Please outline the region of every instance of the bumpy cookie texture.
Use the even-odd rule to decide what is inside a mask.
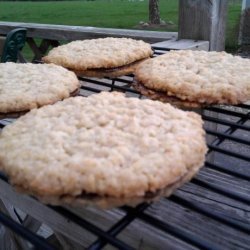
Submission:
[[[238,104],[246,101],[250,99],[250,60],[228,54],[224,52],[186,51],[170,51],[170,52],[147,61],[138,66],[135,73],[137,81],[149,89],[164,92],[169,96],[175,96],[184,101],[201,103],[202,104]]]
[[[136,40],[128,38],[114,38],[104,38],[70,42],[70,43],[52,49],[47,56],[43,57],[43,61],[47,63],[52,63],[60,65],[70,69],[75,70],[82,71],[90,69],[107,68],[112,68],[126,65],[142,59],[150,57],[153,53],[150,45],[140,40]]]
[[[79,87],[79,82],[75,74],[59,66],[51,64],[50,65],[40,64],[31,64],[1,63],[0,68],[0,114],[10,113],[14,112],[25,111],[45,105],[54,103],[59,100],[69,97],[72,92],[76,91]]]
[[[177,109],[168,104],[149,100],[140,100],[136,98],[127,98],[121,93],[103,93],[87,97],[81,97],[69,98],[63,101],[34,110],[23,116],[12,124],[4,128],[0,136],[0,169],[7,174],[14,185],[41,198],[47,202],[80,200],[91,203],[102,205],[107,201],[113,202],[114,206],[129,202],[134,203],[146,200],[151,200],[159,194],[164,195],[163,190],[174,185],[176,187],[181,183],[190,179],[204,163],[206,149],[201,117],[193,112],[185,112]]]

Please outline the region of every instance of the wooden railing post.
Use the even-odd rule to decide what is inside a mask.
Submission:
[[[210,42],[210,50],[220,51],[224,50],[225,44],[225,32],[226,20],[227,12],[228,0],[179,0],[179,30],[178,39],[187,39],[202,40],[206,40]]]
[[[239,43],[241,45],[250,45],[250,0],[243,0],[242,3],[242,7],[241,22],[240,26]]]

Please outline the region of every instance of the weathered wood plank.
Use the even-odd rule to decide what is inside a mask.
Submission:
[[[6,228],[4,228],[1,224],[0,227],[0,249],[11,250],[28,249],[28,243],[20,237],[12,232],[10,229]],[[15,213],[14,214],[14,209],[13,207],[8,201],[0,199],[0,211],[4,213],[15,221],[19,223],[20,223]]]
[[[135,220],[126,228],[119,234],[118,238],[122,240],[128,244],[136,249],[163,249],[161,250],[170,249],[196,249],[196,248],[180,240],[157,229],[138,220]],[[68,209],[77,214],[81,217],[86,218],[94,224],[104,230],[107,230],[120,219],[121,219],[124,214],[125,213],[118,209],[106,210],[102,210],[94,208],[72,208],[68,207]]]
[[[57,248],[61,250],[82,250],[83,248],[83,246],[76,243],[72,241],[67,237],[59,233],[55,233],[49,237],[49,242],[53,241],[53,240],[57,242]]]
[[[43,222],[50,227],[56,232],[60,232],[60,234],[86,247],[94,241],[97,238],[87,231],[65,218],[55,212],[49,208],[28,196],[16,193],[10,185],[0,180],[0,197],[4,197],[16,207],[17,207],[33,216],[34,218]],[[164,247],[168,246],[172,249],[178,247],[174,249],[197,249],[178,239],[149,226],[145,226],[143,223],[136,220],[125,230],[118,236],[128,244],[136,248],[141,247],[141,249],[167,249]],[[68,207],[68,209],[91,222],[104,230],[107,230],[125,214],[121,210],[117,209],[109,210],[102,210],[94,208],[78,208]],[[72,242],[65,239],[68,243]]]
[[[224,207],[224,206],[229,208],[225,210],[231,209],[236,211],[237,210],[240,218],[244,220],[245,219],[250,220],[250,217],[248,216],[248,212],[250,212],[250,207],[249,205],[236,200],[214,191],[210,190],[205,187],[189,182],[182,186],[179,190],[189,193],[193,196],[201,197],[201,201],[203,201],[203,199],[207,199],[210,203],[214,202],[215,203],[219,202],[218,203]],[[176,193],[178,192],[177,190]]]
[[[209,214],[209,216],[212,216],[229,223],[234,227],[238,226],[243,229],[250,232],[250,218],[248,215],[250,212],[250,206],[244,204],[212,191],[200,186],[196,185],[192,183],[188,183],[174,193],[175,195],[181,198],[181,199],[198,208],[205,213]]]
[[[151,43],[166,40],[172,39],[177,37],[177,32],[162,32],[152,31],[136,30],[122,29],[100,28],[93,27],[73,26],[60,25],[38,24],[32,23],[10,22],[0,22],[0,34],[7,34],[11,30],[17,27],[23,27],[27,28],[27,37],[33,37],[54,40],[66,40],[68,41],[82,39],[98,38],[110,36],[117,37],[129,37],[137,39],[141,39],[147,41]]]
[[[204,125],[205,128],[216,132],[218,127],[218,124],[216,123],[212,123],[206,122]],[[208,144],[212,144],[215,141],[216,137],[212,135],[208,134],[206,134],[206,141]],[[206,110],[202,113],[210,117],[217,118],[219,117],[218,113],[213,112]],[[211,163],[214,163],[215,157],[215,152],[209,152],[207,156],[207,161]]]
[[[242,3],[241,21],[240,24],[239,41],[240,44],[243,45],[250,45],[250,0],[243,0]]]
[[[179,0],[179,28],[178,39],[184,39],[205,40],[210,42],[210,50],[220,51],[224,50],[225,42],[225,30],[227,9],[228,1],[226,0]]]
[[[3,50],[6,38],[3,36],[1,37],[0,38],[0,57],[1,57]]]
[[[0,182],[0,197],[7,196],[10,202],[15,206],[16,206],[32,215],[34,218],[39,219],[48,225],[57,232],[59,231],[64,237],[72,239],[84,246],[88,246],[94,240],[93,236],[82,228],[75,230],[78,226],[65,219],[44,205],[29,197],[28,196],[15,193],[9,185],[1,181]],[[143,225],[141,222],[136,221],[130,228],[123,232],[121,238],[129,244],[135,247],[143,247],[140,249],[164,249],[165,246],[173,247],[178,246],[176,249],[196,249],[191,246],[171,236],[169,236],[151,227]],[[86,218],[94,224],[107,231],[124,213],[117,209],[108,211],[91,208],[76,209],[76,208],[69,207],[69,209],[81,217]],[[135,231],[139,233],[134,234]]]
[[[192,249],[191,246],[187,245],[181,241],[180,242],[175,238],[138,221],[136,223],[132,223],[119,237],[120,239],[124,240],[129,244],[136,246],[140,249],[164,249],[164,247],[171,247],[168,249]],[[207,191],[205,194],[206,189],[202,188],[190,183],[188,188],[184,185],[185,195],[183,191],[179,191],[178,196],[182,192],[183,197],[189,200],[199,201],[202,206],[211,206],[211,208],[215,209],[223,216],[229,216],[235,219],[244,218],[250,210],[246,205],[242,204],[240,209],[238,208],[234,208],[235,204],[237,207],[239,203],[227,198],[225,203],[230,205],[224,205],[224,198],[216,193]],[[84,218],[88,218],[89,221],[106,230],[124,214],[118,209],[108,211],[100,210],[94,208],[82,209],[75,209],[71,208],[71,210]],[[182,220],[182,214],[179,210],[173,209],[173,211],[169,205],[169,201],[164,199],[161,206],[153,210],[154,215],[160,216],[163,214],[161,209],[165,209],[165,218],[161,221],[173,221],[168,217],[172,217],[172,212],[176,211],[175,218],[176,220],[178,216],[180,221],[176,222],[176,225],[183,226],[179,224]],[[201,228],[196,231],[196,224],[193,220],[197,217],[196,212],[192,218],[187,219],[184,223],[190,223],[192,220],[195,228],[192,232],[198,232],[199,237],[205,237],[207,234],[207,220],[211,221],[205,217],[202,220],[203,224],[200,225]],[[228,236],[230,231],[226,230],[224,226],[220,224],[214,226],[219,226],[224,235],[218,234],[216,239],[217,245],[219,238],[222,240]],[[189,217],[193,212],[183,208]],[[33,209],[37,209],[34,204],[29,202],[29,206]],[[47,215],[51,221],[51,216],[46,213],[46,218],[44,215],[43,220],[46,220]],[[243,237],[243,244],[245,239],[245,234],[242,236],[240,232],[238,237]],[[229,241],[229,248],[232,247],[232,243],[235,239]],[[208,233],[212,237],[210,234],[213,233],[213,229]],[[158,206],[156,202],[153,206]],[[199,195],[197,197],[196,195],[198,191]],[[190,189],[190,185],[194,185]],[[201,199],[197,198],[201,195]],[[54,218],[52,222],[53,224],[55,219]],[[153,237],[151,233],[155,234]],[[189,194],[186,194],[188,190]],[[212,226],[213,222],[211,222]]]
[[[234,195],[240,199],[248,200],[250,205],[250,182],[218,171],[208,168],[203,168],[197,175],[194,179],[200,180],[207,184],[220,190],[223,192],[228,192],[233,195]]]
[[[173,40],[169,40],[156,43],[152,44],[154,47],[171,49],[178,50],[184,49],[195,50],[203,50],[208,51],[209,49],[209,43],[208,41],[204,41],[185,39],[177,40],[175,39],[171,39]]]
[[[163,199],[158,202],[154,204],[148,209],[146,213],[151,215],[156,218],[179,231],[183,236],[185,235],[191,238],[192,237],[194,241],[199,242],[207,246],[206,249],[248,249],[250,243],[250,239],[247,233],[242,232],[208,217],[199,213],[195,212],[187,207],[184,206],[170,200]]]
[[[12,187],[8,184],[0,180],[0,197],[10,202],[13,206],[18,208],[24,211],[36,219],[43,222],[49,226],[53,230],[60,233],[66,237],[68,237],[78,243],[85,246],[89,244],[97,238],[90,233],[79,226],[60,215],[52,210],[48,207],[26,195],[23,195],[15,192]]]

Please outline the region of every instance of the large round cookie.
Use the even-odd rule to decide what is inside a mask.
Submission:
[[[0,117],[7,117],[24,113],[34,108],[40,107],[47,104],[52,104],[59,100],[69,97],[72,94],[79,88],[79,82],[75,74],[59,66],[51,64],[50,65],[44,64],[31,64],[1,63],[0,66]]]
[[[108,38],[103,38],[78,41],[74,41],[69,43],[52,49],[47,56],[43,57],[43,61],[47,63],[52,63],[60,65],[76,72],[77,74],[94,77],[100,77],[109,76],[113,77],[126,74],[133,73],[136,67],[140,61],[151,56],[153,52],[150,45],[140,40],[136,40],[128,38],[114,38],[110,37]]]
[[[125,204],[136,204],[143,201],[150,201],[159,196],[168,195],[176,188],[191,178],[203,164],[206,151],[204,133],[200,116],[192,112],[185,112],[177,109],[168,104],[149,100],[140,100],[136,98],[127,98],[119,93],[103,93],[86,97],[79,97],[69,98],[61,102],[34,110],[23,116],[12,124],[4,128],[0,136],[0,167],[10,178],[11,183],[22,190],[37,196],[47,202],[56,204],[64,202],[84,204],[93,204],[104,207],[110,207]]]
[[[153,59],[148,60],[139,65],[135,73],[136,77],[135,87],[144,94],[155,99],[158,98],[164,100],[164,96],[166,97],[165,101],[171,101],[191,107],[213,104],[238,104],[246,101],[250,99],[250,60],[228,54],[224,52],[216,52],[194,51],[182,50],[184,51],[172,51]]]

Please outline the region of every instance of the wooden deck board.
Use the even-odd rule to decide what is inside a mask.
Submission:
[[[248,205],[239,202],[217,193],[196,185],[192,183],[188,183],[178,190],[176,191],[175,195],[185,201],[192,206],[203,212],[220,220],[232,226],[237,226],[243,230],[250,231],[250,218],[246,215],[250,213],[250,208]]]
[[[172,226],[186,230],[190,233],[194,234],[203,241],[210,241],[217,245],[222,241],[225,247],[234,245],[240,248],[245,247],[248,242],[246,233],[237,230],[182,206],[166,199],[162,199],[155,203],[148,209],[148,213],[165,222]],[[6,198],[6,194],[11,203],[30,213],[34,217],[42,221],[54,230],[71,239],[76,240],[87,247],[95,238],[82,228],[78,231],[78,226],[65,220],[49,209],[32,198],[12,192],[12,188],[5,188],[8,184],[0,182],[0,196]],[[248,216],[250,208],[245,204],[241,204],[229,198],[223,196],[190,183],[186,185],[180,190],[176,192],[176,195],[193,202],[199,202],[200,206],[207,206],[208,208],[216,210],[216,214],[223,218],[227,217],[231,220],[237,220],[248,228],[249,220]],[[151,226],[147,225],[139,220],[135,220],[129,227],[120,234],[118,238],[123,240],[133,247],[144,249],[163,249],[167,246],[171,248],[178,245],[179,249],[196,249],[187,243],[175,237],[158,230]],[[93,208],[74,208],[70,207],[68,209],[91,222],[104,230],[108,230],[113,224],[123,216],[123,211],[116,209],[106,211]],[[229,236],[228,243],[224,242]]]
[[[193,237],[197,242],[199,241],[205,245],[210,246],[210,249],[221,249],[222,245],[224,249],[232,249],[232,245],[233,246],[238,249],[247,249],[250,243],[250,239],[247,233],[241,232],[235,229],[208,217],[198,213],[188,208],[178,204],[166,199],[163,199],[158,202],[154,204],[148,209],[147,213],[148,213],[164,222],[165,222],[169,225],[177,228],[181,231],[182,235],[186,234]]]
[[[84,229],[58,214],[45,205],[41,203],[26,195],[21,194],[14,191],[12,187],[8,184],[0,180],[0,198],[9,201],[13,206],[18,208],[38,220],[41,221],[47,225],[53,230],[62,234],[66,237],[68,237],[73,240],[83,245],[88,245],[97,238],[95,236]]]
[[[197,40],[197,41],[189,39],[182,39],[180,40],[173,39],[169,40],[155,43],[152,45],[156,48],[166,48],[171,50],[171,49],[175,50],[179,50],[183,49],[188,50],[188,49],[195,50],[203,50],[208,51],[209,49],[209,42],[207,41],[203,41]]]
[[[250,182],[221,172],[216,170],[205,168],[200,171],[195,178],[206,183],[211,186],[214,187],[223,192],[229,192],[234,195],[245,200],[248,200],[250,205]]]

